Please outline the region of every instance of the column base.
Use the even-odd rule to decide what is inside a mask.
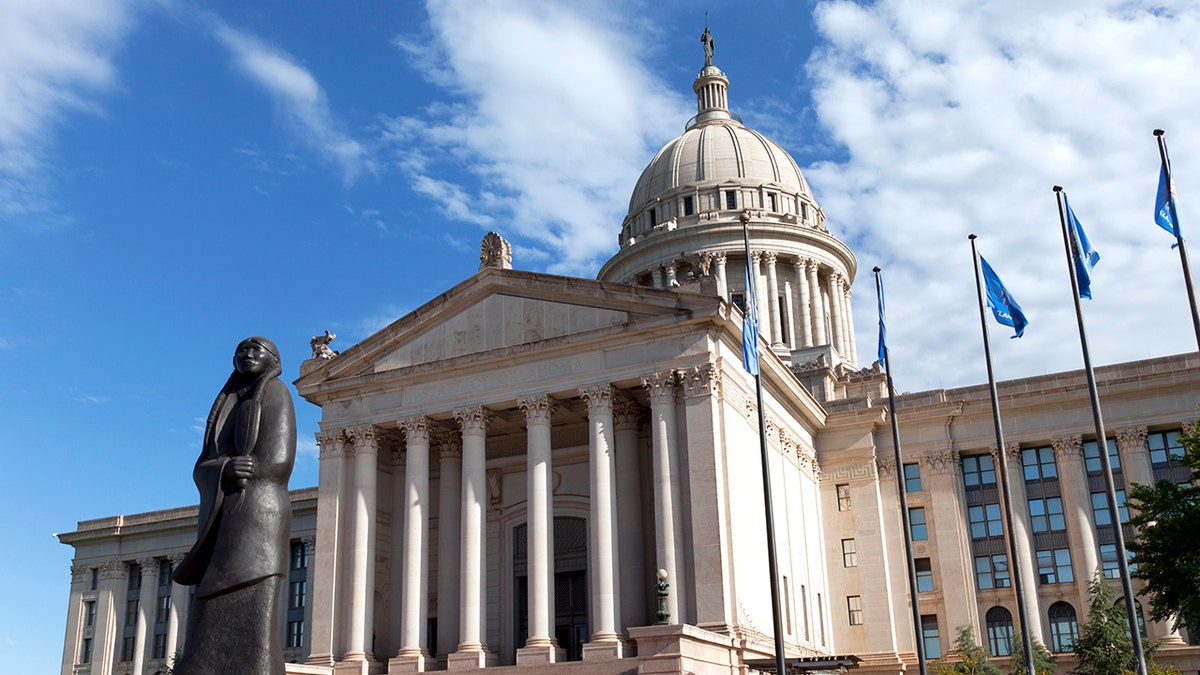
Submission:
[[[387,671],[388,675],[394,675],[398,673],[414,673],[427,671],[431,662],[429,655],[422,650],[414,650],[410,652],[402,651],[395,657],[389,659]]]
[[[310,654],[305,663],[308,665],[325,666],[330,667],[334,665],[335,661],[333,655],[330,653],[316,653]]]
[[[360,652],[347,653],[343,661],[335,663],[333,667],[333,675],[381,675],[385,672],[383,664],[374,660],[364,653]]]
[[[543,639],[536,642],[532,640],[523,647],[516,649],[516,666],[527,666],[562,662],[566,660],[566,651],[551,640]]]
[[[620,636],[612,633],[593,635],[590,641],[582,646],[582,660],[587,661],[601,661],[625,658],[634,655],[631,645]]]
[[[475,670],[495,666],[498,662],[498,656],[488,651],[484,645],[473,645],[465,648],[461,646],[459,650],[447,655],[447,671]]]

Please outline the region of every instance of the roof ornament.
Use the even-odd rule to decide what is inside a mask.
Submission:
[[[510,243],[494,232],[488,232],[482,240],[480,250],[480,261],[479,272],[490,267],[504,269],[512,269],[512,256]]]
[[[708,13],[706,10],[706,25],[705,30],[701,37],[702,42],[705,54],[705,67],[713,66],[712,62],[715,48],[715,42],[709,29],[708,22]]]

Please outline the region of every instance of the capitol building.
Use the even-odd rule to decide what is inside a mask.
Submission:
[[[319,485],[292,491],[293,532],[280,626],[290,673],[345,674],[478,670],[559,673],[749,673],[773,657],[772,611],[755,381],[742,367],[741,325],[748,297],[756,297],[782,619],[786,655],[813,669],[851,665],[864,674],[916,671],[916,634],[930,659],[950,655],[958,626],[969,626],[1000,667],[1009,670],[1017,613],[997,486],[998,460],[987,384],[898,395],[903,465],[894,462],[884,374],[877,364],[859,363],[850,289],[859,270],[853,252],[826,226],[826,216],[794,159],[774,141],[743,125],[727,104],[730,79],[708,57],[694,82],[698,113],[651,160],[637,180],[624,221],[612,225],[620,247],[593,280],[522,271],[500,233],[483,238],[479,272],[338,355],[304,361],[294,386],[302,398],[321,408]],[[1111,457],[1120,497],[1129,483],[1188,479],[1177,436],[1200,415],[1200,353],[1105,366],[1096,371],[1110,439],[1095,439],[1085,374],[1076,371],[998,383],[1013,480],[1014,531],[1032,634],[1053,651],[1058,674],[1074,668],[1071,647],[1088,610],[1087,579],[1101,568],[1120,596],[1114,532],[1129,516],[1107,509],[1099,452]],[[59,539],[74,548],[62,675],[150,675],[164,672],[185,642],[189,588],[171,583],[171,571],[196,538],[197,506],[82,521]],[[1200,668],[1198,638],[1146,620],[1146,636],[1163,644],[1155,660],[1194,675]],[[921,625],[913,626],[898,489],[907,491]],[[743,222],[749,229],[750,258],[743,247]],[[745,292],[752,273],[757,295]]]

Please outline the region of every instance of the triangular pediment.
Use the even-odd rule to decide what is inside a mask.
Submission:
[[[422,306],[327,362],[309,362],[297,384],[301,390],[332,380],[368,375],[484,354],[502,354],[509,348],[556,342],[632,324],[640,324],[655,318],[716,311],[721,301],[715,297],[528,272],[488,268]]]

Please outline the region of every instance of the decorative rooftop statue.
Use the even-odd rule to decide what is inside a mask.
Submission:
[[[712,62],[715,49],[715,42],[707,24],[705,30],[701,37],[701,42],[702,42],[705,54],[705,66],[713,66]]]
[[[512,256],[510,243],[494,232],[488,232],[481,242],[479,271],[492,266],[503,269],[512,269]]]
[[[312,350],[312,359],[331,359],[339,353],[332,350],[329,346],[334,339],[336,339],[336,335],[325,329],[324,334],[312,337],[310,341],[310,346]]]
[[[250,337],[239,343],[233,359],[234,370],[219,393],[208,416],[203,445],[193,473],[200,497],[197,541],[173,574],[175,582],[196,587],[188,615],[187,642],[173,672],[178,675],[285,675],[279,625],[280,592],[286,576],[291,515],[287,486],[295,458],[296,434],[293,404],[290,392],[278,378],[282,370],[278,348],[264,337]]]

